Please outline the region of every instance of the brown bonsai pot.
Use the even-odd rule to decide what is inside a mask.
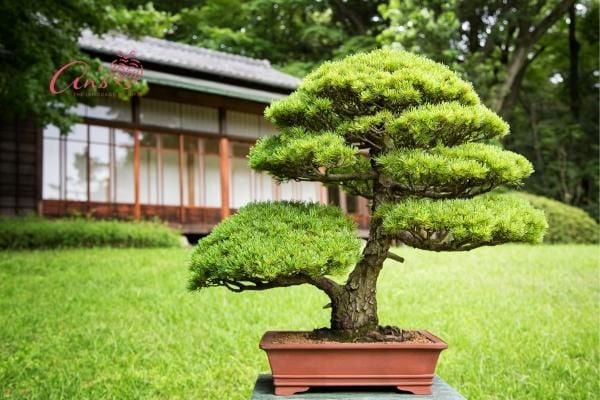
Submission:
[[[447,348],[447,344],[437,337],[426,331],[418,331],[430,341],[430,343],[403,343],[399,342],[347,343],[328,342],[318,343],[286,343],[283,337],[295,332],[271,331],[264,334],[259,347],[266,351],[271,368],[276,395],[289,395],[307,390],[311,387],[324,386],[395,386],[398,390],[410,392],[414,394],[431,394],[435,369],[440,352]]]

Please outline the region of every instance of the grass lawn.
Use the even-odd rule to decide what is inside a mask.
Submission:
[[[186,288],[188,250],[96,249],[86,250],[3,252],[0,256],[0,397],[12,399],[248,399],[257,372],[269,370],[265,354],[257,348],[262,332],[271,329],[309,329],[328,325],[327,297],[309,286],[236,294],[217,288],[190,295]],[[379,299],[381,322],[408,328],[427,328],[447,341],[450,346],[441,356],[438,373],[469,399],[591,399],[599,394],[599,275],[597,246],[507,246],[484,248],[465,253],[430,253],[409,249],[396,251],[407,259],[404,264],[389,262],[380,279]]]

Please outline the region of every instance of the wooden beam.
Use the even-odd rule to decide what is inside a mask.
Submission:
[[[179,191],[180,197],[179,218],[179,222],[184,224],[184,181],[183,177],[184,169],[184,139],[183,135],[179,134],[178,136],[179,142],[179,150],[178,154],[179,166]]]
[[[225,110],[221,107],[219,110],[219,132],[221,136],[219,143],[220,171],[221,195],[221,219],[227,218],[230,214],[230,209],[229,205],[230,201],[229,196],[230,167],[229,146],[229,139],[225,136],[226,130]]]
[[[141,216],[140,197],[140,133],[137,129],[134,132],[134,216],[135,220],[139,220]]]

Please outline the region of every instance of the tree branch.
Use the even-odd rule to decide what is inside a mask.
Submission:
[[[221,285],[234,292],[238,293],[244,291],[254,291],[263,290],[281,287],[285,287],[310,283],[310,277],[301,274],[285,277],[281,277],[271,281],[264,281],[256,280],[252,278],[248,278],[240,281],[223,279],[216,284]]]
[[[403,263],[404,262],[404,258],[389,251],[388,250],[387,257],[388,258],[398,262]]]
[[[412,187],[395,184],[391,186],[395,196],[399,196],[402,198],[408,194],[423,197],[435,199],[456,198],[470,198],[490,191],[496,187],[510,182],[502,182],[494,181],[485,186],[481,183],[473,186],[464,185],[436,187],[427,186],[421,187]]]
[[[536,25],[530,35],[530,42],[533,43],[537,42],[544,33],[563,15],[567,12],[569,8],[574,4],[576,0],[563,0],[553,8],[551,12]]]
[[[425,250],[442,251],[466,251],[485,246],[494,246],[508,242],[500,239],[478,242],[464,241],[446,240],[449,232],[431,232],[427,238],[424,238],[414,232],[406,231],[402,231],[392,236],[394,236],[405,244],[412,247]]]
[[[304,274],[298,274],[285,277],[280,277],[270,281],[262,281],[257,279],[251,278],[240,280],[230,280],[224,279],[216,283],[217,285],[226,287],[228,289],[233,292],[239,293],[245,291],[258,291],[282,287],[286,287],[304,284],[310,284],[325,292],[330,297],[334,296],[341,286],[334,281],[326,277],[321,277],[313,278]]]
[[[314,286],[320,289],[326,293],[332,299],[341,289],[343,287],[333,280],[323,276],[316,278],[312,278],[310,283]]]
[[[318,175],[317,178],[322,182],[336,182],[354,180],[367,180],[375,178],[376,174],[372,173],[356,174],[348,173],[350,174],[326,174]]]

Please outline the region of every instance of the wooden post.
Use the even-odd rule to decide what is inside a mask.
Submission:
[[[134,216],[135,220],[139,220],[141,216],[140,199],[140,134],[139,130],[135,130],[134,133]]]
[[[219,132],[221,136],[219,142],[220,172],[221,194],[221,219],[225,219],[230,215],[229,198],[230,163],[229,160],[229,139],[225,136],[226,132],[226,127],[225,110],[219,107]]]
[[[90,125],[86,123],[86,213],[89,213],[91,209],[91,189],[90,185],[91,173],[91,150],[90,129]],[[109,173],[110,175],[110,170]]]
[[[183,135],[179,134],[178,136],[179,140],[179,186],[180,200],[179,215],[179,219],[180,223],[184,223],[184,181],[183,177],[184,169],[184,139]]]
[[[226,137],[221,137],[219,143],[220,169],[221,197],[221,219],[227,218],[230,214],[229,199],[229,180],[230,175],[229,154],[229,139]]]
[[[321,204],[328,204],[328,192],[327,187],[323,184],[319,184],[319,199]]]

